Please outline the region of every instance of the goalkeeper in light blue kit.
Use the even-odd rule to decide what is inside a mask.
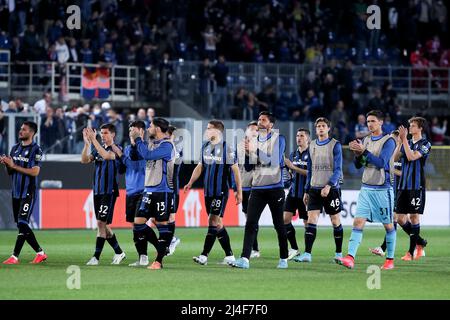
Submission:
[[[382,269],[393,269],[396,238],[396,231],[393,224],[394,195],[393,190],[394,158],[394,151],[396,147],[395,140],[388,134],[383,134],[381,127],[383,123],[383,113],[378,110],[372,110],[367,115],[367,125],[371,134],[364,138],[362,142],[358,140],[353,141],[349,144],[350,150],[354,152],[355,156],[355,164],[357,168],[365,167],[362,178],[362,185],[357,202],[356,214],[353,225],[352,233],[349,242],[347,257],[335,259],[337,263],[351,269],[354,267],[354,261],[359,246],[362,240],[364,226],[366,221],[373,222],[379,222],[384,225],[386,232],[387,256]]]

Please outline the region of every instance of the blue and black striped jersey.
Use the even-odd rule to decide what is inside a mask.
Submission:
[[[13,160],[14,164],[23,168],[32,168],[36,166],[40,166],[40,162],[42,158],[43,152],[41,148],[37,143],[34,142],[29,145],[24,146],[20,143],[15,144],[10,151],[10,155]],[[28,194],[30,195],[34,194],[38,187],[38,178],[26,175],[14,170],[11,172],[12,184],[12,197],[18,199],[26,198]]]
[[[231,184],[231,166],[237,163],[237,157],[235,152],[230,148],[228,148],[225,141],[219,143],[215,145],[208,141],[202,147],[202,156],[201,161],[204,170],[204,190],[205,196],[210,197],[227,195]]]
[[[292,172],[293,177],[291,183],[289,194],[292,197],[299,198],[303,198],[305,190],[306,181],[307,175],[302,175],[296,172]],[[301,152],[298,149],[290,154],[289,159],[293,164],[295,166],[301,169],[307,170],[307,166],[309,154],[309,149],[305,149],[305,150]]]
[[[92,153],[94,160],[95,167],[93,189],[94,195],[113,194],[118,195],[119,193],[117,178],[118,169],[119,167],[118,156],[116,156],[116,160],[104,160],[97,151],[94,149]],[[108,152],[112,152],[112,147],[110,146],[108,147],[104,145],[103,148]]]
[[[431,149],[431,143],[427,139],[423,138],[422,139],[414,143],[411,138],[409,141],[409,145],[412,151],[417,151],[421,153],[422,157],[418,159],[413,161],[409,161],[405,153],[404,147],[402,145],[401,151],[402,155],[401,159],[402,169],[402,174],[399,179],[398,190],[418,190],[425,189],[426,179],[424,169],[427,158]]]

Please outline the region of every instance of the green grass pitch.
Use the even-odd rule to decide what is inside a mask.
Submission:
[[[194,264],[192,257],[199,254],[202,248],[206,228],[180,228],[175,231],[181,242],[173,256],[166,257],[163,270],[153,270],[132,268],[127,265],[136,260],[131,230],[116,230],[118,239],[128,258],[120,265],[110,265],[113,251],[106,242],[99,267],[85,266],[94,249],[96,232],[86,230],[72,230],[36,231],[37,238],[50,257],[42,266],[28,264],[35,255],[26,243],[20,257],[21,265],[0,265],[0,299],[152,299],[156,300],[175,299],[213,300],[218,299],[277,299],[299,300],[305,299],[450,299],[450,228],[422,228],[422,234],[429,242],[426,252],[426,257],[418,261],[404,262],[399,259],[406,252],[409,241],[403,231],[398,232],[395,270],[381,272],[380,289],[368,289],[367,284],[370,275],[367,270],[370,265],[382,266],[383,258],[370,255],[368,248],[379,245],[385,232],[379,228],[366,228],[358,254],[354,270],[348,270],[332,262],[334,247],[331,227],[319,227],[313,254],[313,262],[309,264],[290,262],[287,270],[277,270],[278,254],[276,235],[272,227],[260,228],[259,240],[262,257],[250,261],[250,270],[241,270],[217,264],[223,257],[223,252],[217,240],[210,255],[207,267]],[[9,256],[16,238],[16,231],[0,231],[0,250],[2,261]],[[70,265],[80,266],[81,286],[79,290],[68,290],[66,283],[68,278],[67,269]],[[235,255],[239,255],[242,248],[243,228],[228,228]],[[297,236],[300,248],[303,248],[303,228],[297,228]],[[344,232],[344,252],[345,254],[351,229],[347,227]],[[153,257],[154,251],[149,251],[149,257]]]

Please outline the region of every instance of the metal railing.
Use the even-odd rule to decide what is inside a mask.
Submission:
[[[203,100],[213,103],[211,96],[215,94],[216,88],[214,80],[208,81],[206,93],[200,91],[199,67],[202,62],[196,61],[186,61],[180,60],[171,62],[174,71],[169,76],[164,68],[161,73],[157,68],[142,68],[134,66],[115,65],[110,70],[111,94],[108,100],[117,101],[135,101],[139,98],[158,99],[165,101],[170,98],[180,99],[192,106],[198,106]],[[352,67],[353,79],[356,93],[356,85],[364,71],[368,71],[373,87],[381,87],[387,80],[391,83],[404,107],[411,108],[414,102],[419,102],[423,105],[429,107],[438,102],[446,107],[450,107],[450,68],[422,68],[385,65],[385,66],[358,65]],[[325,66],[307,64],[241,63],[229,63],[227,65],[229,69],[227,90],[228,96],[228,104],[232,105],[232,98],[238,89],[242,87],[253,92],[260,92],[268,85],[273,85],[277,97],[283,94],[298,94],[300,87],[308,72],[312,70],[320,72]],[[31,96],[41,95],[43,91],[50,90],[55,97],[60,92],[60,68],[57,62],[37,62],[9,63],[9,51],[0,50],[0,62],[0,88],[5,87],[10,91],[21,91]],[[67,82],[67,89],[70,99],[82,99],[81,92],[81,84],[83,68],[97,67],[100,65],[92,64],[67,63],[64,69]]]
[[[356,86],[364,71],[368,71],[373,87],[380,87],[388,80],[392,85],[392,89],[396,91],[399,99],[403,101],[405,107],[411,108],[414,101],[420,101],[429,108],[434,102],[439,101],[450,107],[450,68],[423,68],[392,66],[367,66],[353,66],[352,70],[353,74],[354,92],[356,91]],[[302,64],[272,64],[266,63],[262,64],[248,63],[226,63],[229,69],[227,90],[230,100],[240,87],[255,92],[260,92],[268,85],[273,85],[278,98],[282,94],[298,94],[301,85],[307,73],[312,70],[321,72],[325,66]],[[195,106],[196,97],[200,92],[199,68],[202,62],[182,61],[174,61],[176,73],[174,79],[175,97]],[[215,95],[215,80],[209,80],[207,86],[208,94]],[[354,95],[358,99],[358,93]]]
[[[86,68],[96,68],[101,66],[96,64],[66,63],[63,67],[55,62],[30,62],[12,63],[0,61],[0,88],[4,82],[8,89],[8,93],[15,92],[20,92],[30,97],[40,96],[45,91],[50,91],[53,97],[57,97],[60,93],[61,87],[61,76],[65,76],[67,94],[66,98],[72,100],[83,100],[82,91],[82,84],[83,70]],[[139,93],[139,72],[137,67],[133,66],[116,65],[108,69],[110,72],[110,96],[104,100],[114,101],[136,101]]]

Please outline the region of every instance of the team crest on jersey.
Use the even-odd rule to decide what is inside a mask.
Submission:
[[[24,156],[27,156],[29,152],[27,149],[24,153]]]
[[[421,149],[424,153],[428,153],[429,149],[426,145],[422,145],[421,148]]]

